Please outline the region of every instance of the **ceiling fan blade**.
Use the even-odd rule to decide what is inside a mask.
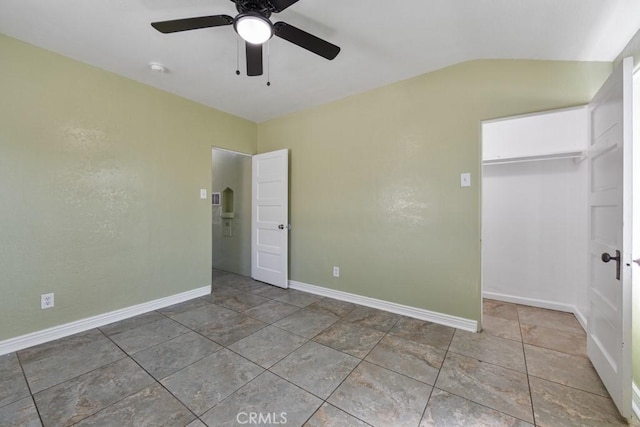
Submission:
[[[207,16],[156,22],[151,23],[152,27],[162,33],[171,33],[205,28],[229,25],[233,24],[233,18],[227,15],[216,15],[212,16]]]
[[[275,7],[274,13],[278,13],[284,10],[290,6],[296,3],[298,0],[271,0],[272,5]]]
[[[311,34],[297,28],[284,22],[276,22],[274,26],[275,35],[327,59],[330,60],[334,59],[340,51],[340,47],[332,44]]]
[[[258,76],[263,74],[263,49],[261,44],[256,44],[246,43],[246,51],[247,73],[248,76]]]

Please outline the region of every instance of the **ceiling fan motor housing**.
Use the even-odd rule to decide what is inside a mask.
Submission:
[[[255,12],[261,15],[266,18],[270,17],[272,12],[278,9],[268,1],[264,0],[231,0],[236,4],[236,8],[239,13]]]

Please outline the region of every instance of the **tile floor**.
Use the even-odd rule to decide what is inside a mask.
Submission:
[[[373,309],[292,290],[281,290],[238,275],[215,273],[211,295],[0,357],[0,426],[211,426],[249,425],[326,426],[597,426],[624,425],[585,354],[585,333],[571,314],[485,300],[484,333],[476,334]]]

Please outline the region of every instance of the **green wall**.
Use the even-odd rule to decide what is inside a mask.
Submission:
[[[255,124],[0,35],[0,95],[0,290],[0,340],[16,336],[209,285],[211,272],[211,201],[199,199],[199,188],[211,188],[211,146],[216,146],[248,153],[255,153],[257,129]],[[55,308],[42,311],[39,306],[40,294],[55,291]]]
[[[611,70],[610,63],[591,63],[507,60],[483,60],[464,63],[315,108],[262,123],[258,126],[258,152],[264,152],[284,148],[291,148],[290,220],[292,224],[290,251],[290,279],[475,320],[480,320],[480,120],[587,103]],[[472,188],[460,188],[461,172],[471,172]],[[340,266],[341,278],[332,278],[333,265]]]

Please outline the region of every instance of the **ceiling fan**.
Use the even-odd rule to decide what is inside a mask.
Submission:
[[[263,50],[262,45],[274,35],[288,41],[329,60],[334,59],[340,51],[339,47],[282,21],[273,24],[269,19],[272,13],[279,13],[294,4],[299,0],[230,0],[235,3],[239,14],[233,18],[227,15],[218,15],[197,17],[150,23],[152,27],[164,34],[204,28],[232,25],[240,37],[246,42],[247,76],[258,76],[263,74]]]

